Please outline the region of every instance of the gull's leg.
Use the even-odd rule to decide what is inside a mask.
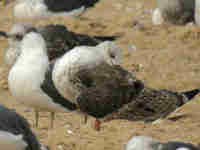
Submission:
[[[51,112],[51,128],[55,127],[54,126],[55,114],[55,112]]]
[[[96,131],[100,131],[101,125],[101,121],[97,119],[95,121],[94,127]]]
[[[85,112],[84,115],[83,113],[84,117],[83,123],[86,124],[88,119],[88,116]]]
[[[35,127],[38,128],[39,115],[39,111],[35,110]]]

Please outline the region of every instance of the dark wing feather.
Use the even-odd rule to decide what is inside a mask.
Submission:
[[[175,110],[179,107],[183,105],[185,97],[181,94],[174,92],[166,90],[158,90],[145,87],[138,95],[138,96],[134,98],[134,100],[127,104],[116,112],[116,113],[111,115],[106,118],[106,120],[117,119],[134,120],[153,121],[157,119],[165,117]]]
[[[45,94],[47,94],[53,101],[55,103],[59,104],[64,107],[68,110],[71,110],[72,111],[77,109],[76,105],[73,103],[72,103],[61,95],[56,88],[53,82],[52,77],[52,71],[54,66],[53,62],[50,66],[50,69],[46,72],[45,79],[41,86],[41,88]]]
[[[61,12],[66,11],[64,12],[69,12],[82,7],[83,6],[85,6],[85,8],[93,7],[99,0],[58,0],[60,1],[56,0],[44,0],[45,5],[47,6],[50,11],[57,12]]]
[[[104,41],[109,40],[114,40],[118,37],[113,36],[109,36],[101,37],[102,36],[96,37],[91,37],[87,35],[75,33],[70,31],[63,25],[49,25],[42,27],[38,28],[38,30],[42,35],[47,43],[48,53],[50,60],[54,59],[63,55],[72,49],[77,46],[95,46]]]
[[[138,82],[132,74],[128,72],[119,66],[113,66],[105,65],[106,64],[99,66],[90,70],[80,70],[77,74],[81,82],[84,86],[77,100],[78,103],[81,111],[85,112],[97,118],[101,118],[108,114],[113,112],[132,100],[142,88],[142,84]]]

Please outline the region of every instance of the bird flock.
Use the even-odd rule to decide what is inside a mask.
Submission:
[[[115,119],[122,119],[132,121],[137,121],[152,122],[159,119],[164,119],[171,113],[192,100],[196,95],[200,93],[200,89],[193,89],[189,91],[178,92],[165,89],[155,89],[146,85],[143,81],[139,80],[135,73],[127,70],[120,65],[123,63],[123,51],[115,42],[120,36],[91,36],[84,34],[79,34],[69,30],[65,25],[59,24],[52,24],[36,27],[29,23],[18,23],[13,25],[12,29],[8,32],[0,30],[0,35],[8,40],[8,47],[5,54],[4,60],[10,70],[8,77],[8,86],[13,98],[18,102],[34,109],[35,113],[35,127],[39,128],[39,112],[51,112],[51,118],[50,128],[54,128],[55,113],[59,112],[64,113],[75,111],[80,112],[85,124],[89,116],[95,117],[94,127],[97,131],[101,130],[101,121],[107,121]],[[32,131],[28,122],[19,114],[12,110],[0,104],[0,146],[5,150],[49,150],[49,148],[41,144]],[[18,0],[13,9],[13,13],[16,18],[48,18],[54,16],[72,16],[76,17],[81,15],[102,0]],[[157,0],[157,6],[152,14],[152,23],[156,25],[165,23],[166,22],[179,25],[184,25],[191,22],[200,25],[200,0]],[[135,136],[126,145],[126,150],[199,150],[199,148],[189,143],[177,142],[173,142],[161,143],[151,137],[145,136]]]

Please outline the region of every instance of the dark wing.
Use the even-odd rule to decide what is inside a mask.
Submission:
[[[88,114],[98,118],[101,118],[110,113],[111,113],[132,100],[134,96],[136,96],[143,86],[140,85],[132,74],[128,72],[119,66],[110,66],[105,64],[95,68],[87,70],[80,70],[76,75],[84,86],[77,100],[78,103],[81,111],[88,113]]]
[[[50,11],[57,12],[62,12],[64,11],[69,12],[82,7],[83,6],[85,6],[85,8],[93,7],[99,0],[58,0],[60,1],[56,0],[44,0],[45,5],[47,6]]]
[[[20,134],[24,135],[23,136],[24,141],[28,144],[28,147],[25,149],[28,150],[40,150],[40,144],[33,132],[32,133],[31,128],[29,124],[24,117],[21,116],[14,111],[10,110],[7,108],[1,105],[0,106],[0,130],[6,131],[16,135]]]
[[[157,119],[165,117],[178,108],[184,104],[183,102],[184,96],[176,92],[174,92],[166,90],[158,90],[145,87],[138,95],[135,99],[120,109],[119,109],[117,113],[107,117],[107,120],[116,119],[134,120],[153,121]]]
[[[38,28],[38,32],[41,33],[47,43],[48,53],[50,60],[57,58],[63,55],[72,49],[77,46],[95,46],[102,42],[106,40],[114,40],[118,37],[113,36],[103,37],[91,37],[87,35],[75,33],[70,31],[63,25],[49,25],[42,27]]]
[[[76,105],[72,103],[61,95],[56,88],[53,82],[52,77],[52,73],[54,65],[54,64],[53,62],[50,66],[50,69],[46,72],[45,79],[41,86],[42,91],[46,94],[51,98],[53,102],[59,104],[64,107],[68,110],[74,111],[73,110],[77,109]]]

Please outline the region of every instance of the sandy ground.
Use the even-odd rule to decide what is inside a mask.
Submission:
[[[155,5],[155,0],[101,0],[101,2],[84,14],[81,18],[61,17],[42,20],[17,20],[12,17],[12,10],[14,3],[12,2],[5,7],[0,6],[0,30],[9,31],[13,23],[24,21],[29,21],[37,26],[51,23],[56,24],[60,23],[66,25],[71,31],[93,35],[119,35],[120,37],[116,42],[122,48],[125,59],[122,65],[129,70],[137,70],[137,77],[142,80],[148,85],[155,88],[165,88],[171,90],[184,91],[200,87],[200,63],[199,59],[200,55],[199,47],[200,41],[200,28],[193,25],[181,26],[167,25],[169,24],[153,26],[151,22],[151,13]],[[41,116],[38,129],[34,128],[33,129],[43,144],[50,146],[54,150],[109,150],[122,150],[127,142],[132,136],[139,135],[149,135],[162,141],[175,140],[179,140],[192,143],[198,145],[200,144],[200,113],[199,109],[200,105],[200,98],[198,95],[194,101],[182,107],[178,113],[172,115],[171,119],[162,121],[156,124],[145,124],[142,122],[133,122],[122,120],[114,120],[103,124],[100,132],[95,131],[91,126],[95,118],[90,118],[86,125],[81,124],[81,115],[75,112],[66,114],[57,114],[54,129],[50,129],[50,114],[41,112]],[[31,109],[17,103],[6,89],[7,85],[7,74],[8,70],[3,63],[3,58],[5,50],[7,46],[7,41],[2,38],[0,38],[0,103],[4,104],[9,107],[15,109],[27,118],[32,125],[34,124],[34,114]]]

